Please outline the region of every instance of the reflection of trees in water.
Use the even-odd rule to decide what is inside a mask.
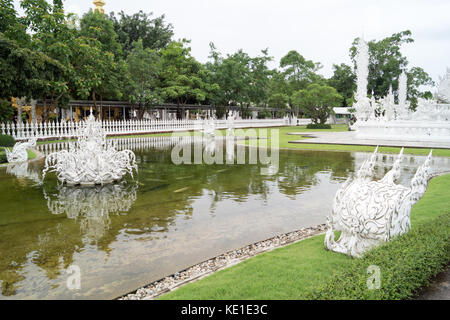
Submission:
[[[133,239],[151,240],[163,237],[179,216],[190,218],[193,213],[193,204],[197,199],[209,194],[212,213],[220,201],[227,199],[244,203],[252,194],[266,200],[271,192],[277,191],[291,197],[318,183],[317,173],[323,171],[331,172],[332,179],[340,180],[353,170],[353,159],[350,153],[302,152],[280,151],[279,168],[276,174],[269,176],[261,176],[262,165],[173,165],[170,158],[170,148],[164,151],[153,149],[135,153],[141,164],[137,179],[138,185],[121,184],[87,189],[72,187],[57,188],[51,183],[47,183],[44,198],[40,188],[30,188],[29,182],[17,186],[10,198],[11,204],[6,205],[6,215],[1,215],[2,222],[6,221],[6,227],[0,226],[1,234],[6,241],[0,241],[0,279],[3,296],[14,295],[21,286],[24,290],[29,291],[29,281],[36,283],[36,276],[44,288],[37,288],[45,297],[45,288],[59,284],[66,276],[64,271],[73,261],[75,253],[84,251],[87,243],[95,245],[97,249],[109,253],[111,245],[119,235]],[[33,264],[45,271],[46,279],[42,280],[42,275],[26,274],[24,270]],[[36,201],[28,203],[21,200],[20,193],[26,193]],[[7,193],[10,183],[0,187],[0,192]],[[17,214],[18,209],[12,203],[21,203],[21,214]],[[56,215],[49,215],[47,211],[40,208],[47,208]],[[134,214],[127,213],[132,206]]]
[[[261,175],[261,169],[268,166],[258,164],[234,165],[216,164],[208,165],[204,164],[198,165],[171,165],[170,151],[152,150],[145,153],[147,162],[146,169],[140,171],[139,180],[144,182],[145,186],[141,191],[156,191],[155,189],[162,188],[169,191],[188,185],[188,189],[176,196],[179,200],[178,204],[185,204],[188,209],[193,198],[199,197],[207,191],[211,196],[211,212],[215,209],[217,202],[226,199],[231,199],[237,202],[245,202],[250,195],[257,195],[265,201],[271,192],[277,190],[281,193],[292,198],[318,183],[317,174],[323,171],[330,172],[332,180],[343,181],[353,169],[353,158],[351,153],[345,152],[301,151],[280,151],[278,173],[271,175]],[[246,163],[248,163],[249,150],[246,151]],[[141,154],[137,153],[137,158],[141,157]]]

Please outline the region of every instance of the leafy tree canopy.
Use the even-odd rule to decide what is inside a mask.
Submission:
[[[173,34],[173,27],[170,23],[166,24],[164,20],[164,15],[152,19],[152,13],[148,14],[141,11],[132,15],[128,15],[121,11],[117,18],[113,11],[110,13],[109,18],[113,23],[114,29],[118,36],[118,40],[121,44],[123,48],[125,56],[134,49],[133,43],[141,39],[143,47],[157,50],[165,48],[171,41]]]
[[[299,107],[304,114],[312,119],[313,123],[325,124],[328,118],[333,113],[333,107],[336,107],[340,105],[343,97],[334,88],[324,84],[312,83],[305,89],[300,90],[294,93],[293,98],[293,104]]]

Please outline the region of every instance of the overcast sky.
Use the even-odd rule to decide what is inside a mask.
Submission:
[[[290,50],[296,50],[306,58],[323,64],[322,74],[327,77],[332,76],[332,64],[350,63],[348,52],[354,38],[363,34],[366,40],[379,39],[407,29],[411,30],[415,43],[403,45],[402,51],[410,62],[409,66],[421,66],[437,81],[439,76],[444,74],[446,66],[450,67],[450,0],[444,0],[315,0],[168,0],[105,0],[105,12],[118,12],[122,10],[129,14],[142,10],[146,12],[153,12],[156,17],[165,13],[166,21],[174,25],[175,39],[187,38],[191,40],[192,54],[201,62],[207,61],[210,41],[214,42],[221,53],[232,53],[241,48],[252,56],[259,54],[261,49],[268,48],[275,61],[270,67],[278,67],[279,59]],[[65,0],[65,10],[76,13],[80,16],[94,6],[92,0]]]

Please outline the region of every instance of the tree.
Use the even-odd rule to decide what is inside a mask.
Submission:
[[[168,102],[174,102],[180,104],[204,102],[208,97],[209,93],[215,86],[215,84],[208,83],[204,80],[207,78],[207,71],[204,66],[197,61],[190,54],[191,48],[186,46],[190,42],[185,39],[180,42],[172,42],[164,49],[160,50],[161,60],[161,71],[159,76],[158,95]]]
[[[23,18],[18,17],[14,5],[13,0],[0,0],[0,31],[5,37],[15,41],[23,46],[30,46],[30,36],[26,32],[27,27],[26,22]]]
[[[129,94],[129,98],[132,102],[137,103],[139,107],[138,118],[141,119],[147,106],[160,101],[160,98],[157,93],[158,77],[161,69],[160,62],[160,58],[156,51],[148,48],[144,49],[143,45],[143,41],[140,39],[133,43],[133,48],[128,55],[127,60],[128,69],[133,76],[132,79],[132,90]]]
[[[347,108],[349,105],[349,101],[351,100],[356,89],[356,76],[351,67],[343,63],[339,65],[333,64],[333,76],[328,80],[328,84],[336,89],[339,94],[344,98],[342,106]]]
[[[166,47],[171,41],[173,34],[173,26],[164,22],[164,15],[151,20],[152,13],[148,14],[141,11],[132,15],[126,15],[122,10],[118,15],[118,19],[113,12],[111,12],[109,18],[113,23],[114,29],[118,36],[118,42],[122,45],[125,57],[133,50],[133,43],[141,39],[144,50],[145,49],[149,48],[157,51]]]
[[[50,4],[44,0],[22,0],[21,5],[26,14],[25,21],[28,27],[32,31],[31,42],[31,48],[44,54],[54,60],[48,60],[47,68],[42,71],[41,84],[34,89],[32,98],[41,98],[43,102],[43,121],[47,121],[48,115],[47,100],[49,99],[51,105],[55,106],[59,105],[64,107],[67,103],[70,95],[68,83],[71,72],[71,45],[75,31],[70,28],[66,23],[67,16],[64,12],[63,5],[61,0],[55,0]],[[57,65],[54,61],[58,62]]]
[[[115,31],[113,22],[104,14],[97,11],[88,10],[90,11],[84,15],[80,21],[80,35],[89,38],[96,39],[101,43],[101,47],[102,51],[109,52],[113,54],[116,61],[118,61],[122,56],[122,47],[118,40],[118,36]]]
[[[406,70],[408,63],[407,57],[403,56],[400,50],[402,45],[406,43],[411,43],[415,40],[411,36],[411,31],[407,30],[394,34],[379,41],[372,40],[368,42],[369,52],[369,66],[368,89],[368,93],[374,92],[374,95],[379,98],[387,95],[391,84],[394,89],[398,88],[398,79],[403,70]],[[427,73],[420,68],[412,68],[407,72],[408,82],[408,97],[414,108],[417,99],[421,94],[419,87],[423,85],[433,85],[434,83]],[[350,54],[356,69],[356,64],[355,59],[357,52],[356,46],[360,38],[356,38],[353,43],[350,49]]]
[[[290,50],[285,56],[281,58],[280,62],[280,66],[283,70],[286,80],[290,82],[294,86],[293,90],[298,90],[307,86],[311,82],[316,81],[319,77],[316,72],[323,66],[318,62],[314,62],[310,60],[306,60],[301,54],[294,50]]]
[[[293,98],[293,103],[303,111],[305,115],[311,118],[313,123],[325,124],[328,118],[333,113],[333,107],[339,106],[343,98],[334,88],[324,84],[312,83],[305,89],[300,90],[294,93]]]

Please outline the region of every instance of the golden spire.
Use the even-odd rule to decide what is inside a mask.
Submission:
[[[102,0],[94,0],[93,2],[96,7],[94,10],[95,11],[97,11],[101,13],[104,13],[103,5],[104,7],[105,3],[103,0]]]

